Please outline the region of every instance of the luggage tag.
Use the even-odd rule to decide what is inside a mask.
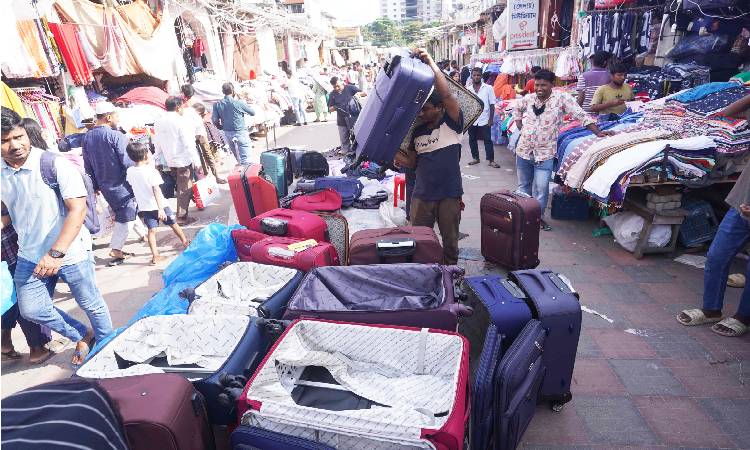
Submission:
[[[307,240],[291,244],[287,246],[287,249],[295,253],[298,253],[314,247],[318,245],[317,241],[312,239]]]

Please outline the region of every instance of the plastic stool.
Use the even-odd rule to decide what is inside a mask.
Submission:
[[[398,207],[398,203],[399,197],[401,200],[405,200],[405,193],[406,185],[405,174],[399,174],[394,177],[394,189],[393,193],[394,197],[394,207]]]

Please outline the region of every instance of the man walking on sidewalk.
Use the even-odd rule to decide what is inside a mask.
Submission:
[[[235,98],[234,86],[230,83],[224,83],[222,87],[222,91],[225,97],[213,106],[212,117],[212,121],[219,129],[223,131],[227,142],[238,163],[242,165],[251,163],[251,156],[252,146],[248,131],[244,119],[244,115],[247,114],[251,116],[255,115],[254,109],[244,102]]]
[[[7,213],[2,216],[2,227],[13,225],[18,235],[18,256],[14,277],[19,308],[22,316],[30,321],[49,328],[77,343],[72,363],[76,365],[81,364],[91,349],[92,339],[101,340],[112,332],[112,324],[108,308],[96,285],[90,233],[83,224],[87,213],[87,192],[82,175],[73,164],[61,156],[54,159],[57,181],[57,190],[50,187],[42,176],[41,165],[43,150],[32,147],[18,115],[10,109],[2,108],[0,149],[2,154],[0,165],[2,173],[1,182],[2,204]],[[52,296],[58,276],[68,285],[78,305],[83,309],[92,325],[93,331],[53,306]]]
[[[182,116],[183,102],[181,97],[171,96],[165,102],[167,113],[156,121],[154,125],[155,134],[154,143],[156,150],[154,158],[157,163],[164,161],[170,169],[176,184],[177,214],[177,224],[184,226],[195,222],[195,218],[188,218],[189,205],[192,198],[193,173],[194,167],[200,166],[200,160],[198,154],[193,130],[187,120]]]
[[[491,137],[491,126],[494,116],[494,107],[496,100],[494,93],[493,87],[487,84],[482,81],[482,69],[477,67],[472,70],[472,82],[471,87],[476,95],[482,100],[484,107],[482,113],[474,124],[468,129],[469,140],[469,144],[473,160],[467,164],[474,165],[479,163],[478,139],[481,139],[484,144],[486,158],[490,167],[499,168],[500,166],[494,162],[494,146]]]

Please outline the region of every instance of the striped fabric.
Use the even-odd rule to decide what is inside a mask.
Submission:
[[[123,427],[113,403],[109,397],[100,387],[86,380],[75,379],[44,384],[18,393],[4,399],[0,410],[2,425],[0,429],[2,447],[16,450],[59,449],[100,450],[127,450],[128,448]]]

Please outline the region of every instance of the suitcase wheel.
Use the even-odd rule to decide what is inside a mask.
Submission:
[[[561,402],[552,402],[550,403],[551,409],[555,412],[561,412],[563,409],[565,404]]]
[[[554,400],[550,401],[550,405],[551,409],[555,412],[561,412],[563,409],[566,403],[572,400],[572,393],[568,392],[561,398]]]

